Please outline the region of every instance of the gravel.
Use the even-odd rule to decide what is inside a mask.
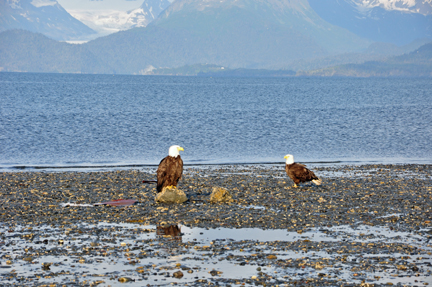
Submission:
[[[376,165],[324,166],[309,166],[323,181],[322,187],[307,183],[296,189],[280,165],[186,166],[178,188],[185,192],[189,200],[182,204],[162,204],[155,201],[155,186],[141,181],[155,179],[155,168],[90,172],[0,172],[0,286],[7,286],[147,286],[164,285],[197,286],[210,285],[233,286],[237,285],[256,286],[423,286],[432,284],[432,175],[432,165]],[[224,187],[233,197],[233,202],[209,203],[212,187]],[[138,201],[134,205],[126,206],[92,205],[116,199],[132,199]]]

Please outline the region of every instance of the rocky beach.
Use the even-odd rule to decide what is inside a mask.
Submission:
[[[306,184],[294,189],[293,183],[285,174],[284,165],[270,165],[240,165],[186,166],[178,188],[184,191],[189,200],[181,204],[163,204],[155,201],[156,191],[154,184],[143,184],[142,180],[155,180],[156,167],[103,171],[21,171],[0,173],[0,286],[11,286],[264,286],[432,286],[432,165],[322,165],[309,167],[323,180],[322,186]],[[232,202],[210,202],[210,193],[214,187],[222,187],[232,195]],[[129,199],[125,204],[97,204],[119,199]]]

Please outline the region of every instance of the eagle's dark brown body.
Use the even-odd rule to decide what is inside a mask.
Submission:
[[[168,156],[162,159],[157,170],[157,192],[161,192],[164,187],[171,186],[177,186],[178,182],[182,176],[183,168],[183,162],[179,154],[178,157]]]
[[[288,176],[293,180],[295,184],[294,186],[296,186],[300,183],[302,183],[312,181],[317,185],[321,184],[321,180],[311,171],[307,169],[305,165],[296,163],[291,163],[293,164],[286,164],[285,169]]]

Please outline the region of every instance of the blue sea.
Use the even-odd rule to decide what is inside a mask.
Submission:
[[[55,168],[119,167],[156,165],[167,153],[170,145],[177,144],[183,147],[182,157],[186,165],[214,164],[283,163],[285,154],[292,153],[297,162],[312,163],[432,163],[432,80],[425,78],[225,78],[111,75],[0,73],[0,170]]]

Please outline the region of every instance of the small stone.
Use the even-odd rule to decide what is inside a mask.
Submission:
[[[184,272],[178,271],[177,271],[173,273],[173,277],[178,278],[182,278],[184,276],[183,273]]]
[[[408,268],[404,265],[397,265],[397,269],[400,270],[405,270]]]
[[[51,267],[52,263],[42,263],[42,269],[45,270],[50,270],[50,265]]]
[[[231,193],[226,189],[221,187],[213,187],[212,190],[212,192],[210,196],[210,201],[211,203],[228,202],[232,202],[233,200]]]
[[[127,277],[120,277],[118,280],[119,282],[124,283],[128,282],[133,281],[131,278]]]
[[[320,270],[324,268],[324,266],[319,263],[316,263],[315,268],[315,269]]]
[[[317,202],[322,203],[327,201],[322,197],[317,200],[319,201]]]

